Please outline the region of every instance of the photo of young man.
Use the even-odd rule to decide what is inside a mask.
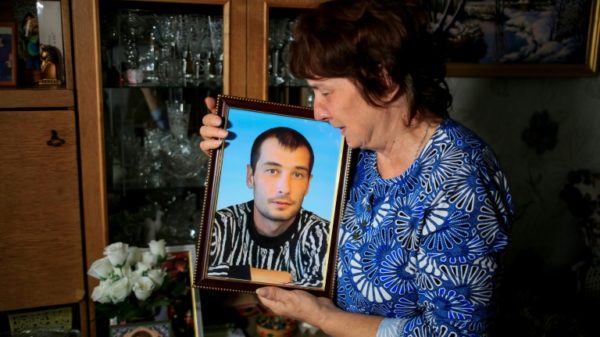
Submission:
[[[251,149],[250,160],[246,168],[246,186],[252,190],[254,199],[226,207],[216,212],[215,219],[211,232],[208,275],[280,284],[291,284],[315,287],[321,287],[323,282],[330,227],[329,221],[302,207],[304,199],[309,191],[314,163],[314,151],[307,139],[300,132],[288,127],[274,127],[263,132],[255,139]]]

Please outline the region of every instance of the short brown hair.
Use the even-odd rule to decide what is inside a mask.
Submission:
[[[400,86],[399,91],[390,101],[394,100],[403,95],[407,95],[411,109],[411,119],[419,111],[427,110],[443,117],[447,117],[452,98],[444,79],[446,71],[444,57],[433,36],[428,30],[428,15],[421,1],[412,0],[331,0],[323,3],[313,9],[308,10],[299,17],[294,33],[294,40],[291,45],[290,68],[293,75],[300,78],[313,79],[339,77],[349,79],[355,83],[364,99],[370,104],[376,106],[384,106],[387,102],[384,97],[389,93],[390,86],[384,75]]]

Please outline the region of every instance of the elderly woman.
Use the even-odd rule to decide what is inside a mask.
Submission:
[[[513,211],[507,181],[493,152],[477,135],[448,116],[451,96],[444,80],[445,70],[444,59],[428,29],[427,14],[418,1],[378,0],[332,0],[308,11],[299,18],[291,47],[290,68],[295,76],[306,79],[314,91],[314,116],[339,129],[350,147],[358,149],[358,158],[344,217],[340,226],[336,303],[324,298],[317,298],[303,291],[266,287],[256,290],[260,301],[275,313],[310,323],[332,336],[484,336],[488,333],[498,272],[497,257],[506,247]],[[201,148],[206,151],[218,147],[227,135],[218,116],[209,113],[203,120]],[[214,100],[206,99],[207,106],[214,111]]]

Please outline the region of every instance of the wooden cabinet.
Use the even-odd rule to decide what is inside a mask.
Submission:
[[[80,302],[85,296],[84,289],[85,272],[94,260],[101,256],[103,249],[109,242],[108,199],[108,178],[105,120],[106,109],[103,79],[101,29],[107,24],[101,22],[101,6],[124,3],[116,0],[99,0],[77,1],[59,0],[64,50],[63,65],[63,82],[56,86],[22,85],[0,88],[0,150],[3,160],[1,209],[3,237],[0,246],[5,253],[0,264],[5,276],[0,281],[0,310],[21,309]],[[174,8],[186,6],[216,6],[223,20],[223,65],[221,93],[263,99],[268,99],[269,88],[269,16],[273,9],[299,9],[316,5],[318,0],[132,0],[127,3],[144,5],[165,4]],[[65,142],[59,146],[46,145],[54,133]],[[87,277],[87,301],[96,281]],[[6,21],[6,13],[15,9],[4,4],[2,19]],[[89,320],[94,322],[93,306],[91,306]],[[25,292],[13,291],[18,283]]]
[[[115,194],[122,198],[118,205],[125,207],[131,206],[130,197],[135,194],[148,195],[161,188],[161,193],[169,190],[169,186],[157,183],[158,188],[154,190],[145,186],[137,187],[135,191],[129,190],[125,194],[114,190],[127,185],[116,186],[113,182],[117,179],[114,168],[117,164],[111,148],[106,148],[112,138],[122,142],[111,127],[110,116],[122,116],[132,111],[128,108],[121,109],[120,114],[110,97],[138,95],[141,88],[168,93],[183,90],[195,92],[199,86],[195,84],[181,84],[182,89],[176,84],[160,81],[156,83],[143,83],[136,85],[108,81],[106,74],[106,47],[103,43],[104,14],[114,11],[116,16],[121,16],[119,5],[127,6],[124,13],[131,13],[130,9],[143,9],[151,12],[150,18],[157,16],[162,17],[174,14],[173,22],[181,16],[187,18],[198,17],[206,11],[222,19],[222,40],[223,60],[221,90],[225,94],[245,95],[246,85],[246,50],[245,46],[246,22],[246,4],[244,0],[217,0],[131,1],[125,2],[117,1],[88,0],[90,1],[74,1],[72,5],[73,17],[74,52],[76,70],[75,74],[81,150],[80,155],[81,161],[83,218],[85,223],[86,261],[86,269],[102,255],[103,250],[111,241],[111,208],[109,202]],[[202,101],[204,94],[195,94],[195,103],[192,107],[190,120],[202,114]],[[140,124],[127,128],[136,137],[145,138],[150,130]],[[94,334],[97,330],[93,303],[88,296],[90,331]],[[88,277],[87,284],[90,293],[98,283],[96,279]]]
[[[111,149],[107,148],[115,129],[108,121],[114,112],[114,101],[110,99],[117,91],[125,90],[132,93],[142,87],[148,87],[154,90],[169,90],[170,86],[143,83],[139,85],[119,84],[106,84],[106,61],[103,68],[103,59],[106,49],[102,36],[106,23],[102,18],[107,6],[117,6],[124,3],[135,8],[150,9],[162,16],[161,10],[170,11],[185,9],[192,13],[203,11],[205,7],[216,8],[223,21],[223,68],[220,92],[212,92],[213,96],[218,93],[262,99],[268,99],[268,26],[269,14],[272,9],[280,8],[293,10],[316,5],[320,1],[310,0],[135,0],[126,2],[115,0],[72,1],[73,47],[75,63],[76,101],[79,125],[81,172],[81,199],[85,229],[84,235],[86,246],[86,269],[102,255],[103,248],[111,242],[111,222],[109,201],[114,190],[111,185],[115,179]],[[204,109],[201,96],[192,107],[192,114],[202,115]],[[90,321],[93,325],[96,320],[92,303],[90,299]],[[96,284],[97,280],[88,277],[87,285],[90,292]],[[92,325],[90,331],[96,331]],[[148,33],[140,35],[147,37]]]
[[[103,248],[110,243],[109,226],[108,186],[111,175],[107,162],[106,134],[115,130],[106,130],[107,107],[101,54],[107,50],[102,44],[101,32],[106,26],[101,17],[102,7],[126,3],[118,0],[94,0],[78,1],[60,0],[64,55],[64,81],[56,86],[22,85],[0,88],[0,153],[2,157],[1,173],[0,221],[2,228],[0,271],[4,276],[0,280],[0,311],[79,303],[84,335],[88,334],[85,322],[91,322],[90,330],[94,335],[95,311],[89,296],[97,281],[84,275],[93,261],[102,256]],[[141,7],[165,4],[172,9],[197,6],[216,8],[223,21],[223,66],[220,93],[263,99],[269,99],[269,18],[273,10],[287,9],[291,12],[318,4],[320,0],[128,0],[128,4]],[[59,146],[47,145],[53,135],[64,142]],[[1,18],[6,21],[6,13],[14,8],[3,4]]]
[[[87,334],[86,293],[83,236],[80,201],[77,126],[74,94],[70,0],[44,1],[24,0],[15,2],[3,2],[0,12],[0,22],[12,22],[17,28],[15,34],[15,48],[11,57],[17,70],[16,85],[0,87],[0,219],[1,236],[0,241],[0,314],[2,320],[13,312],[24,313],[48,308],[65,307],[75,308],[74,318],[82,319],[72,324]],[[39,40],[31,40],[49,44],[49,35],[55,41],[62,41],[62,45],[56,47],[63,51],[54,61],[59,68],[57,81],[37,82],[38,77],[32,77],[33,82],[25,74],[23,25],[24,16],[33,15],[39,24]],[[53,15],[48,14],[50,7]]]
[[[0,241],[0,274],[0,310],[6,311],[82,302],[85,294],[83,267],[82,234],[80,222],[76,132],[74,110],[58,111],[0,111],[0,155],[2,162],[0,169],[1,182],[0,205],[0,221],[2,228],[2,237]]]
[[[0,178],[0,226],[2,233],[0,240],[0,274],[0,312],[30,311],[45,307],[68,306],[75,308],[78,313],[74,316],[82,319],[72,324],[87,334],[85,283],[79,190],[75,112],[70,110],[32,111],[0,111]]]

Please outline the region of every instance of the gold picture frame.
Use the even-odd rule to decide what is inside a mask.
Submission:
[[[444,37],[446,53],[448,57],[447,72],[448,77],[505,77],[592,76],[597,72],[600,37],[600,0],[588,0],[563,1],[559,8],[546,3],[498,1],[439,1],[429,0],[434,32]]]

